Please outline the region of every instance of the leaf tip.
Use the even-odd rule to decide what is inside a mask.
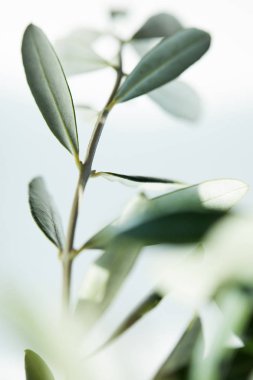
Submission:
[[[24,31],[23,40],[24,42],[24,38],[31,33],[33,33],[37,30],[39,29],[35,24],[31,23],[29,24],[28,24]]]
[[[28,362],[31,357],[37,357],[37,353],[36,355],[35,352],[29,349],[25,349],[24,352],[24,357],[26,367],[28,363]]]
[[[38,176],[33,178],[29,181],[28,186],[30,190],[36,183],[40,182],[40,183],[44,182],[43,178],[40,176]]]

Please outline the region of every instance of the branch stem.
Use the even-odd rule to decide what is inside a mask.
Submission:
[[[68,260],[65,262],[63,262],[63,280],[62,297],[62,301],[64,310],[67,310],[68,308],[70,297],[70,292],[71,276],[72,270],[71,272],[72,266],[72,260]]]
[[[111,94],[106,104],[103,109],[99,114],[94,130],[89,143],[84,162],[80,164],[79,176],[71,209],[67,231],[65,247],[61,256],[63,268],[63,306],[66,311],[69,307],[71,283],[71,276],[73,257],[73,246],[77,222],[81,199],[84,192],[91,173],[93,162],[98,144],[107,118],[113,106],[112,102],[124,75],[122,69],[122,46],[121,44],[118,55],[119,57],[119,65],[117,69],[117,77]]]

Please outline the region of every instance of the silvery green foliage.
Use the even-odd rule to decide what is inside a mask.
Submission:
[[[65,76],[60,63],[56,55],[52,46],[41,29],[33,25],[29,25],[24,34],[22,45],[22,57],[28,83],[39,108],[50,129],[60,142],[76,157],[78,157],[79,146],[76,123],[75,112],[71,95]]]
[[[170,83],[163,86],[158,89],[153,91],[149,93],[149,97],[160,107],[166,112],[178,118],[180,118],[194,122],[200,118],[202,110],[202,105],[201,100],[199,96],[194,89],[182,81],[175,80]]]
[[[29,201],[31,212],[35,221],[39,227],[50,240],[61,250],[63,249],[64,245],[64,234],[62,225],[60,217],[55,205],[51,197],[46,188],[44,181],[41,177],[37,177],[32,180],[29,185]]]
[[[212,225],[226,214],[230,208],[238,202],[245,194],[248,188],[246,184],[240,181],[227,179],[208,181],[192,186],[187,186],[152,199],[144,199],[140,202],[131,203],[126,209],[125,213],[120,218],[104,228],[89,240],[84,246],[85,247],[98,249],[105,248],[107,244],[110,244],[113,238],[123,238],[128,237],[137,241],[144,245],[150,245],[162,243],[177,243],[181,244],[198,242],[205,234]]]
[[[66,75],[70,76],[92,71],[105,68],[111,65],[111,64],[97,53],[95,51],[91,45],[103,34],[101,32],[85,28],[81,28],[72,32],[68,35],[56,41],[55,46],[56,50],[63,65]]]
[[[175,79],[200,58],[209,49],[210,43],[210,37],[208,33],[200,30],[191,28],[182,30],[170,37],[166,37],[141,59],[139,63],[130,74],[119,89],[115,99],[116,102],[124,102],[149,92]]]
[[[167,113],[174,116],[174,117],[181,118],[188,121],[195,121],[200,118],[202,110],[202,104],[199,96],[195,90],[181,80],[175,80],[149,93],[148,96],[160,107]],[[171,15],[163,14],[157,14],[159,15],[152,16],[137,33],[137,38],[133,37],[130,41],[130,46],[132,46],[139,56],[142,57],[161,40],[162,36],[171,37],[184,28],[180,22]],[[145,29],[148,32],[149,38],[146,37]]]
[[[199,98],[195,91],[182,82],[175,80],[206,53],[210,46],[211,39],[208,33],[200,29],[186,28],[172,15],[161,13],[150,17],[138,30],[125,40],[110,31],[102,32],[82,27],[56,42],[56,52],[42,30],[36,26],[30,24],[23,35],[22,56],[27,80],[35,100],[49,128],[63,146],[73,154],[79,171],[79,176],[66,233],[64,232],[58,212],[42,178],[38,177],[29,183],[29,201],[32,215],[38,226],[57,248],[63,268],[63,307],[69,307],[72,261],[85,250],[100,249],[100,255],[88,268],[77,300],[75,316],[69,313],[63,313],[70,323],[63,335],[67,346],[62,361],[68,370],[63,375],[74,380],[81,380],[88,374],[84,368],[87,362],[79,356],[82,346],[80,337],[98,322],[114,301],[146,246],[163,244],[166,248],[172,244],[184,247],[194,244],[210,243],[209,234],[218,223],[230,215],[230,209],[246,194],[247,186],[241,181],[230,179],[222,179],[206,181],[193,185],[180,181],[149,176],[127,174],[93,170],[93,161],[102,131],[108,115],[116,105],[146,94],[165,111],[177,117],[193,121],[197,119],[201,108]],[[161,300],[173,289],[178,293],[189,290],[188,278],[197,287],[193,289],[193,299],[208,302],[224,288],[227,278],[231,283],[236,279],[235,267],[226,252],[241,249],[235,237],[233,246],[225,246],[221,254],[227,264],[227,272],[215,271],[215,260],[208,255],[210,267],[205,264],[203,252],[190,256],[190,261],[185,263],[186,273],[178,271],[177,262],[168,255],[169,266],[160,267],[158,260],[159,276],[154,266],[153,272],[158,278],[154,289],[125,319],[104,344],[100,350],[121,336],[137,322],[141,323],[144,316],[158,306]],[[96,233],[79,248],[75,246],[75,235],[80,209],[80,202],[88,180],[93,177],[101,177],[137,188],[137,195],[127,205],[117,219]],[[80,161],[77,123],[71,94],[65,75],[82,74],[109,66],[116,74],[115,86],[101,112],[96,112],[90,107],[84,105],[80,106],[97,118],[84,161]],[[174,379],[200,379],[203,369],[201,331],[197,309],[196,315],[175,347],[153,375],[153,380]],[[53,374],[42,358],[33,351],[27,349],[25,357],[26,380],[54,380]],[[119,47],[116,59],[107,60],[96,51],[95,44],[102,35],[112,35]],[[216,345],[218,355],[213,347],[209,371],[204,378],[210,380],[217,379],[218,357],[221,362],[226,335]],[[129,74],[124,72],[124,49],[127,44],[139,51],[139,61]],[[241,287],[244,279],[247,286],[252,285],[248,277],[243,275],[249,255],[242,255],[244,267],[240,267],[240,262],[236,260],[236,265],[241,268],[238,279]],[[163,194],[153,197],[148,195],[148,189],[156,187]],[[242,301],[241,313],[234,313],[236,322],[247,312]],[[100,380],[95,364],[90,380]],[[225,298],[234,307],[235,303],[229,301],[234,294],[230,289]],[[55,335],[51,332],[51,339],[59,338],[62,325]],[[45,341],[40,333],[41,344],[38,351],[45,347]],[[203,283],[198,282],[204,272],[205,276]],[[61,353],[57,348],[58,367]],[[197,349],[192,359],[193,345]]]

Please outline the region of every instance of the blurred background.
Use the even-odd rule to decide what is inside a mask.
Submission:
[[[77,175],[72,158],[50,133],[32,97],[26,82],[21,59],[20,49],[22,34],[28,23],[32,22],[41,27],[52,42],[75,28],[85,26],[97,29],[108,28],[109,22],[108,10],[112,9],[129,10],[129,17],[122,22],[121,31],[124,37],[130,36],[151,15],[163,11],[174,14],[186,25],[205,29],[212,34],[212,46],[208,53],[181,77],[200,93],[203,104],[202,118],[196,123],[185,122],[167,115],[145,96],[125,104],[117,106],[110,116],[103,134],[94,163],[94,169],[130,174],[160,176],[195,183],[208,179],[225,177],[242,179],[252,187],[253,183],[252,159],[253,121],[252,101],[253,97],[253,85],[252,68],[253,3],[249,0],[182,0],[172,1],[132,0],[54,1],[10,0],[3,5],[0,17],[1,39],[0,104],[1,116],[0,163],[1,176],[0,247],[1,262],[0,271],[1,293],[18,290],[28,302],[34,300],[52,313],[59,307],[61,276],[61,269],[53,246],[44,237],[35,225],[30,215],[27,198],[27,184],[34,176],[43,175],[60,211],[66,227]],[[116,347],[119,353],[128,352],[128,363],[120,363],[126,369],[127,377],[146,380],[158,362],[159,354],[165,355],[169,344],[173,343],[187,319],[187,311],[178,305],[165,304],[148,319],[145,326],[138,326]],[[124,205],[135,193],[134,189],[98,179],[90,182],[81,211],[76,238],[77,246],[98,229],[117,216]],[[121,295],[106,317],[108,325],[120,319],[126,310],[137,303],[150,287],[150,281],[148,267],[154,258],[152,250],[147,250],[142,256],[132,275],[123,288]],[[75,101],[102,107],[113,85],[114,74],[108,69],[72,78],[69,82]],[[23,342],[18,340],[7,328],[7,324],[2,322],[0,326],[0,356],[1,380],[23,379]],[[74,269],[74,292],[78,291],[89,262],[97,256],[95,252],[88,257],[84,255],[78,259]],[[82,147],[86,146],[92,127],[79,113],[78,124]],[[153,348],[143,374],[143,363],[136,361],[136,357],[151,344]],[[132,68],[137,61],[137,55],[129,47],[126,51],[127,67]],[[253,193],[251,190],[240,207],[252,211]],[[105,54],[112,48],[108,39],[103,47]],[[159,331],[155,328],[154,320],[159,322]]]

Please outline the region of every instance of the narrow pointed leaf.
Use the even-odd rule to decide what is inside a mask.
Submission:
[[[163,243],[191,243],[199,241],[213,224],[226,214],[226,212],[244,196],[248,189],[247,185],[240,181],[227,179],[207,181],[197,185],[191,186],[145,201],[136,206],[130,214],[109,225],[99,232],[84,245],[90,248],[100,248],[107,245],[115,236],[125,238],[135,239],[142,242],[143,245],[149,245]]]
[[[140,39],[153,38],[166,37],[171,36],[183,28],[181,23],[173,16],[169,14],[165,13],[160,13],[149,18],[141,28],[133,35],[132,40]]]
[[[47,365],[41,357],[34,352],[30,350],[26,350],[25,353],[25,364],[26,376],[26,380],[54,380],[54,377],[51,371]]]
[[[43,178],[37,177],[30,182],[29,187],[29,202],[32,215],[35,221],[39,227],[48,238],[52,242],[62,251],[64,244],[64,235],[61,220],[55,205],[50,195],[47,190]]]
[[[102,177],[109,180],[110,181],[115,181],[123,184],[129,186],[136,186],[154,184],[159,184],[180,186],[184,186],[186,185],[182,182],[181,182],[174,180],[163,178],[145,176],[133,175],[127,175],[118,173],[108,172],[93,172],[91,177]]]
[[[200,98],[196,92],[190,86],[185,83],[181,81],[176,80],[172,82],[153,91],[149,93],[150,98],[166,112],[176,117],[184,119],[191,121],[195,121],[199,119],[202,109],[202,104]]]
[[[22,52],[23,62],[28,83],[35,100],[46,122],[53,133],[63,146],[67,149],[77,158],[79,148],[75,113],[71,94],[65,76],[60,63],[52,46],[41,29],[31,24],[27,28],[24,34],[22,45]]]
[[[179,375],[178,373],[182,372],[184,368],[189,364],[191,358],[192,352],[199,335],[201,331],[201,327],[200,320],[196,317],[191,323],[175,347],[172,352],[164,362],[152,380],[168,380],[181,379],[185,378]]]
[[[95,323],[110,305],[118,293],[125,280],[132,269],[141,251],[141,246],[137,242],[132,243],[127,239],[127,241],[114,239],[103,254],[93,263],[86,274],[81,290],[76,312],[78,316],[82,318],[86,327],[89,327]]]
[[[185,29],[170,37],[164,39],[142,58],[138,65],[135,68],[129,75],[118,91],[115,98],[114,102],[124,102],[149,92],[173,80],[199,59],[208,49],[210,45],[210,38],[209,34],[201,30],[195,29]]]
[[[191,121],[195,121],[199,119],[202,111],[202,103],[200,98],[197,92],[185,82],[179,80],[175,80],[153,91],[148,94],[150,98],[166,112],[176,117]],[[155,46],[154,40],[135,40],[131,44],[140,57],[144,55]]]
[[[153,177],[133,175],[129,175],[117,173],[109,172],[99,172],[93,171],[90,176],[94,178],[101,177],[112,182],[116,182],[129,187],[135,187],[140,192],[145,194],[147,198],[152,198],[155,196],[159,195],[182,188],[188,186],[185,183],[178,181],[165,178]]]
[[[69,76],[83,73],[104,68],[111,64],[94,51],[92,46],[92,42],[96,40],[100,36],[99,32],[89,30],[82,28],[74,31],[65,37],[56,41],[55,46],[56,51],[58,54],[63,66],[65,73]]]
[[[99,351],[103,349],[110,344],[124,333],[142,318],[148,313],[154,309],[161,301],[163,297],[163,296],[158,293],[158,292],[154,292],[148,296],[144,301],[137,306],[135,310],[133,310],[130,314],[120,325],[111,336],[103,345],[103,346],[99,348]]]

